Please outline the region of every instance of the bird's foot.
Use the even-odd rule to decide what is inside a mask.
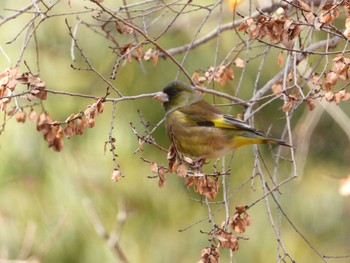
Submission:
[[[199,171],[202,171],[202,166],[205,164],[207,164],[206,159],[201,157],[197,157],[199,158],[192,159],[192,161],[193,162],[189,163],[189,166],[193,169],[195,169]]]

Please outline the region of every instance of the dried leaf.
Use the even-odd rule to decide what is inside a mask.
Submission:
[[[26,113],[24,111],[20,110],[18,112],[17,110],[16,117],[16,121],[19,123],[24,123],[26,119]]]
[[[1,100],[4,104],[6,104],[10,102],[11,100],[11,98],[5,98],[3,97],[8,97],[12,95],[12,93],[11,89],[7,88],[3,86],[0,90],[0,97],[2,97]]]
[[[293,102],[291,101],[289,101],[285,103],[282,107],[282,111],[287,112],[288,112],[292,109],[293,105]]]
[[[154,162],[151,162],[150,165],[151,172],[156,173],[158,173],[158,164]]]
[[[186,180],[186,185],[189,186],[193,184],[194,186],[194,191],[200,193],[198,194],[204,195],[210,199],[215,199],[218,193],[219,187],[219,183],[218,178],[213,179],[213,178],[204,175],[196,172],[193,176],[188,177],[188,180]]]
[[[339,77],[338,74],[332,71],[330,71],[325,74],[325,82],[327,90],[331,90],[335,85],[337,82]]]
[[[334,93],[331,91],[329,91],[325,93],[324,96],[326,100],[326,101],[330,102],[333,101],[334,97]]]
[[[325,4],[322,9],[326,11],[324,12],[323,12],[319,15],[319,19],[321,23],[327,24],[331,24],[334,20],[335,19],[339,16],[340,12],[337,6],[332,4]]]
[[[228,248],[233,251],[237,251],[239,248],[238,240],[235,236],[234,234],[227,232],[221,229],[218,229],[215,233],[216,236],[215,236],[218,240],[222,248]]]
[[[227,67],[224,71],[225,77],[225,83],[226,81],[226,80],[231,81],[234,79],[234,73],[232,68],[231,67]]]
[[[174,145],[175,144],[171,144],[168,151],[167,156],[167,158],[169,162],[168,167],[169,172],[174,172],[176,169],[178,163],[177,160],[176,149]]]
[[[113,182],[117,182],[122,178],[122,174],[120,170],[118,169],[116,169],[112,172],[111,179]]]
[[[187,166],[185,164],[181,164],[177,167],[176,172],[179,177],[184,177],[182,178],[186,177],[187,173]]]
[[[103,99],[102,101],[102,99],[98,99],[96,103],[97,112],[98,114],[102,114],[104,109]]]
[[[276,14],[280,16],[285,14],[285,9],[282,7],[278,7],[276,11],[275,12]]]
[[[13,116],[16,112],[17,110],[15,106],[11,107],[10,108],[6,110],[6,114],[9,116]]]
[[[141,61],[141,60],[143,53],[142,46],[139,46],[136,50],[136,56],[139,61]]]
[[[158,182],[158,186],[161,188],[165,186],[166,181],[164,167],[159,167],[158,171],[158,175],[159,179]]]
[[[143,144],[143,140],[140,138],[138,138],[138,149],[141,153],[142,152],[144,151]]]
[[[279,66],[282,67],[284,62],[283,51],[281,51],[278,56],[278,61],[277,61]],[[276,94],[275,91],[274,94]]]
[[[350,28],[350,17],[347,17],[345,21],[345,28],[348,29]]]
[[[350,194],[350,174],[349,176],[345,178],[340,180],[339,187],[339,194],[343,196],[349,196]]]
[[[271,86],[273,87],[271,87],[274,94],[274,95],[279,96],[281,94],[282,88],[282,84],[280,83],[276,83]]]
[[[155,52],[152,58],[152,65],[155,66],[158,64],[159,54],[158,52]]]
[[[193,159],[192,159],[189,157],[185,156],[184,155],[182,159],[184,159],[182,160],[191,165],[195,164],[194,163]]]
[[[199,262],[197,263],[219,263],[220,253],[219,254],[219,249],[216,247],[205,247],[201,252],[201,258]]]
[[[252,220],[248,213],[246,211],[246,207],[244,206],[238,206],[237,205],[235,214],[229,218],[229,223],[231,227],[235,232],[239,233],[243,233],[246,231],[246,227],[252,225]]]
[[[343,101],[343,102],[348,100],[350,97],[350,93],[346,93],[341,97],[341,101]]]
[[[194,176],[188,176],[187,178],[186,176],[185,184],[186,186],[190,186],[194,184],[196,179],[196,177]]]
[[[125,23],[121,23],[117,21],[115,23],[115,27],[117,31],[121,34],[132,34],[134,29],[129,26],[124,24]]]
[[[307,12],[311,12],[311,9],[309,5],[303,1],[301,0],[299,0],[297,1],[302,10],[306,11]]]
[[[75,124],[74,122],[71,122],[67,123],[67,124],[63,131],[64,131],[64,133],[67,139],[71,138],[74,134],[75,136],[76,127],[75,129]]]
[[[236,66],[240,68],[244,68],[246,66],[246,62],[244,60],[240,58],[236,58],[234,61],[235,66]]]
[[[348,38],[350,38],[350,28],[346,28],[344,32],[343,33],[344,36]]]
[[[321,21],[319,17],[315,17],[314,21],[313,21],[314,23],[313,24],[316,30],[320,30],[324,23],[322,22]]]
[[[85,121],[87,121],[86,118],[79,118],[75,121],[77,122],[75,128],[75,134],[79,135],[83,135],[84,133]]]
[[[307,105],[309,110],[312,111],[316,106],[316,104],[314,100],[310,98],[309,97],[306,101]]]
[[[153,49],[151,48],[147,50],[144,56],[144,60],[148,61],[152,56]]]
[[[64,145],[63,139],[61,138],[59,138],[55,137],[52,143],[53,144],[49,144],[49,148],[50,146],[54,151],[59,152],[63,149]]]

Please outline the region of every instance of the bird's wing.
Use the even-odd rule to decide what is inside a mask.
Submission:
[[[215,120],[215,125],[216,127],[232,129],[246,131],[257,133],[259,132],[244,122],[230,115],[225,114],[220,118]]]
[[[178,109],[182,114],[186,116],[186,122],[195,124],[199,126],[215,127],[235,130],[252,132],[259,135],[259,132],[244,122],[230,115],[225,114],[221,111],[209,103],[204,100],[201,100],[197,102]]]

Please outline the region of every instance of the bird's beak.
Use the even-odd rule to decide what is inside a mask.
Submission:
[[[153,98],[158,101],[162,103],[170,101],[169,100],[169,98],[167,94],[163,92],[159,91],[161,92],[157,92],[155,96]]]

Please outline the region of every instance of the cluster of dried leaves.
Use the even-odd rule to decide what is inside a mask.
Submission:
[[[49,147],[58,152],[62,150],[64,146],[64,137],[69,139],[74,135],[83,135],[85,128],[90,128],[94,127],[95,123],[95,116],[103,112],[103,99],[98,99],[96,102],[88,106],[86,110],[77,114],[73,114],[68,117],[65,122],[53,121],[53,120],[50,114],[44,111],[40,113],[35,112],[33,108],[31,108],[28,114],[28,119],[31,121],[36,122],[36,126],[37,130],[43,134],[44,138],[48,143]],[[8,115],[16,114],[16,121],[24,123],[27,115],[25,111],[21,109],[16,112],[16,108],[12,107],[7,112]]]
[[[150,162],[150,168],[152,172],[157,174],[158,180],[158,186],[160,187],[164,187],[166,182],[166,178],[165,175],[166,171],[163,165],[158,165],[158,164],[154,162]]]
[[[316,107],[315,99],[324,99],[328,102],[333,102],[337,104],[346,101],[350,98],[350,93],[346,91],[345,87],[341,87],[339,83],[348,81],[350,77],[350,58],[344,57],[344,54],[338,54],[332,61],[332,65],[331,69],[326,71],[321,75],[318,73],[313,73],[310,79],[310,83],[312,87],[312,91],[306,98],[300,95],[300,89],[291,89],[291,92],[283,92],[286,96],[286,100],[282,108],[283,112],[288,112],[294,108],[294,106],[301,102],[305,101],[310,111]],[[281,95],[283,88],[282,79],[281,79],[272,86],[273,93],[277,96]],[[292,71],[288,74],[286,86],[289,90],[294,84],[293,75]]]
[[[350,58],[345,58],[342,54],[335,57],[332,62],[332,69],[326,72],[323,79],[320,79],[318,75],[314,74],[311,80],[313,84],[317,89],[322,90],[323,95],[327,102],[334,102],[337,104],[350,98],[350,93],[346,92],[345,88],[342,88],[335,91],[335,87],[339,81],[348,81],[350,76]]]
[[[45,90],[45,83],[36,75],[31,75],[28,73],[21,73],[19,67],[12,67],[14,68],[9,68],[4,71],[0,73],[0,111],[6,111],[7,105],[11,102],[11,98],[15,97],[14,92],[18,84],[22,84],[27,85],[27,92],[24,92],[20,97],[26,99],[30,101],[36,98],[43,100],[45,100],[47,96],[47,92]]]
[[[169,150],[168,155],[169,165],[168,169],[154,162],[149,162],[151,171],[157,174],[159,187],[164,187],[166,180],[165,174],[169,172],[175,172],[180,177],[185,179],[185,186],[193,186],[194,191],[210,199],[216,198],[217,196],[220,184],[218,179],[220,175],[207,175],[201,172],[200,169],[203,164],[203,160],[193,160],[190,158],[182,155],[177,150],[173,143]],[[246,206],[237,206],[235,212],[227,221],[223,222],[221,228],[216,227],[208,233],[211,237],[212,245],[211,247],[207,247],[202,250],[201,257],[199,263],[219,262],[220,253],[219,248],[227,248],[233,251],[239,250],[238,238],[234,233],[244,233],[247,227],[251,225],[252,223],[251,217],[248,215]],[[227,226],[230,226],[232,232],[227,230]]]
[[[139,61],[143,59],[146,61],[152,61],[153,66],[156,66],[158,62],[159,56],[159,51],[156,50],[152,48],[148,49],[145,53],[142,48],[144,47],[140,46],[137,48],[131,43],[127,43],[119,49],[120,51],[121,56],[125,57],[124,61],[127,62],[132,62],[134,58],[135,59]],[[124,28],[133,29],[129,27],[128,27],[124,24]],[[130,34],[125,32],[124,34]],[[132,32],[134,31],[129,31]]]
[[[229,66],[221,65],[217,67],[210,66],[205,72],[202,76],[200,70],[196,70],[192,76],[192,79],[194,83],[198,85],[202,85],[206,82],[210,83],[214,81],[215,82],[219,83],[221,85],[225,85],[228,81],[232,81],[234,78],[234,73],[232,68],[228,65]]]
[[[165,174],[170,172],[174,172],[181,178],[185,178],[185,186],[193,186],[194,192],[198,193],[211,199],[215,199],[218,193],[220,184],[219,179],[218,181],[219,176],[211,175],[207,175],[201,172],[201,167],[203,164],[204,160],[192,160],[191,158],[184,156],[179,152],[177,150],[173,143],[169,149],[168,156],[169,164],[167,168],[154,162],[150,162],[150,168],[153,173],[157,174],[158,182],[159,187],[164,187],[166,182]]]
[[[340,12],[339,8],[340,6],[344,6],[347,13],[349,16],[350,10],[350,3],[347,1],[335,1],[335,3],[331,3],[328,1],[322,6],[321,11],[317,13],[313,11],[309,4],[305,3],[304,1],[298,0],[297,2],[299,9],[303,11],[303,16],[307,23],[312,26],[317,30],[319,30],[323,27],[327,25],[331,25],[334,20],[339,16]],[[343,32],[345,36],[348,37],[348,34],[345,34],[347,32]],[[347,21],[346,23],[346,28],[348,28],[347,24],[349,23]]]
[[[288,48],[292,48],[294,43],[294,39],[298,36],[301,31],[301,27],[298,22],[295,21],[284,16],[277,18],[270,17],[266,15],[261,15],[257,18],[248,17],[239,27],[237,31],[244,31],[248,34],[251,39],[262,39],[266,36],[270,42],[276,44],[281,43]]]
[[[265,36],[271,43],[275,44],[282,43],[287,48],[293,48],[294,40],[300,33],[302,29],[302,25],[313,27],[317,30],[320,30],[332,24],[337,17],[338,19],[340,12],[339,7],[343,5],[349,17],[350,9],[350,3],[347,1],[340,1],[337,3],[325,3],[318,12],[314,12],[310,6],[310,5],[300,0],[298,0],[293,3],[301,13],[302,15],[301,19],[297,21],[290,19],[286,13],[286,9],[281,7],[277,9],[273,17],[263,14],[256,18],[249,17],[239,26],[238,30],[246,32],[251,39],[258,39],[262,40]],[[346,37],[350,37],[350,20],[348,17],[345,22],[345,30],[342,34]]]
[[[12,98],[16,99],[19,97],[28,101],[31,101],[35,99],[44,100],[47,98],[47,92],[45,89],[45,83],[36,75],[32,75],[29,73],[21,73],[18,67],[13,68],[10,68],[0,73],[0,110],[5,111],[8,116],[15,116],[18,123],[24,123],[28,117],[28,119],[36,123],[36,129],[43,134],[44,138],[48,143],[49,147],[56,151],[61,151],[64,146],[63,137],[70,138],[74,135],[83,135],[85,127],[92,128],[95,124],[95,117],[103,112],[103,98],[99,99],[91,105],[87,106],[86,110],[77,114],[71,114],[64,122],[54,121],[50,114],[42,110],[39,114],[30,106],[28,114],[23,106],[21,108],[16,100],[15,106],[9,107]],[[28,90],[23,92],[17,96],[14,92],[18,84],[26,85]]]
[[[234,80],[234,72],[230,64],[226,65],[220,65],[216,67],[212,66],[208,68],[208,69],[204,71],[200,70],[197,70],[193,73],[191,78],[194,83],[199,86],[213,82],[213,81],[218,83],[223,86],[228,82]],[[234,65],[239,68],[244,68],[246,64],[244,60],[240,58],[236,58],[233,62]]]
[[[212,246],[204,248],[201,253],[201,258],[199,263],[215,263],[219,262],[220,253],[218,244],[222,248],[227,248],[232,251],[236,251],[239,249],[239,245],[238,241],[239,239],[234,233],[224,229],[226,222],[222,222],[222,228],[216,228],[209,233],[212,237]],[[251,225],[252,221],[246,210],[247,208],[244,206],[237,206],[234,215],[229,218],[228,224],[234,232],[239,233],[243,233],[246,231],[246,227]]]
[[[203,195],[209,198],[210,199],[215,199],[218,193],[219,188],[220,184],[218,177],[212,177],[207,175],[200,172],[195,172],[194,174],[190,175],[188,175],[185,182],[186,186],[193,186],[195,192],[197,192],[201,195]]]
[[[205,247],[201,252],[201,258],[199,262],[197,263],[217,263],[219,262],[220,254],[218,247],[214,246],[210,247]]]
[[[251,39],[262,39],[266,37],[270,43],[276,44],[281,43],[288,48],[293,48],[294,39],[299,36],[303,26],[311,26],[318,30],[323,30],[325,27],[328,31],[337,27],[331,27],[335,19],[339,17],[340,12],[340,8],[344,7],[347,17],[345,21],[345,29],[344,33],[338,32],[346,37],[350,37],[350,3],[347,1],[341,1],[338,3],[326,3],[315,13],[307,2],[299,0],[293,3],[302,14],[300,21],[291,20],[286,14],[286,10],[281,7],[276,11],[273,17],[263,14],[256,18],[248,17],[240,26],[237,30],[246,32]],[[282,108],[283,111],[288,112],[301,102],[305,102],[310,110],[314,109],[316,105],[314,100],[317,98],[325,98],[325,101],[339,103],[349,99],[350,93],[346,92],[345,87],[336,90],[335,87],[339,81],[348,81],[350,76],[349,65],[350,59],[345,57],[343,53],[333,59],[332,68],[321,75],[314,72],[310,80],[313,86],[313,90],[306,98],[299,93],[299,89],[290,89],[300,80],[293,80],[293,71],[288,74],[286,88],[292,90],[288,92],[284,91],[286,100]],[[282,86],[283,80],[281,79],[272,86],[274,94],[280,96],[282,91]],[[282,52],[278,58],[278,64],[282,66]]]
[[[217,176],[210,176],[205,174],[201,172],[201,168],[205,161],[204,159],[194,160],[184,155],[178,151],[174,143],[170,146],[167,157],[169,162],[168,171],[171,172],[176,172],[177,175],[182,178],[185,178],[185,186],[193,186],[194,191],[199,194],[207,197],[210,199],[215,199],[218,193],[219,189],[220,183]],[[188,166],[196,171],[188,171]]]

